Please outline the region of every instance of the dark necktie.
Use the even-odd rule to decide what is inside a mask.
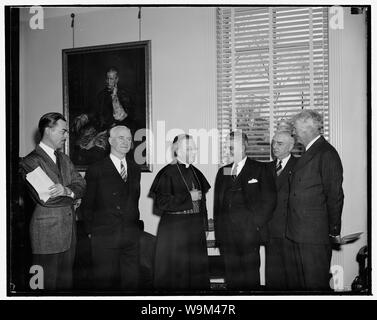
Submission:
[[[280,174],[282,170],[282,162],[279,158],[276,164],[276,174],[279,175],[280,175]]]
[[[56,164],[58,168],[59,172],[60,174],[61,172],[61,168],[60,159],[58,153],[57,149],[56,151],[55,149],[54,154],[56,158]]]
[[[120,174],[122,178],[126,183],[127,180],[127,174],[125,169],[125,165],[124,167],[122,160],[121,162],[121,167],[120,165],[121,171],[120,169]]]

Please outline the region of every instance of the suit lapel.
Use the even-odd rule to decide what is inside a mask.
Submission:
[[[254,166],[252,162],[248,157],[242,170],[239,175],[239,177],[241,180],[243,190],[246,190],[246,186],[248,185],[248,180],[249,182],[250,177],[253,177]]]
[[[60,173],[56,164],[55,163],[45,151],[38,145],[37,145],[35,149],[36,153],[43,158],[44,161],[49,172],[45,172],[47,173],[51,173],[49,175],[51,175],[52,174],[54,177],[53,181],[60,181]]]
[[[104,168],[103,166],[104,172],[104,176],[112,177],[117,180],[124,182],[119,173],[113,162],[110,157],[111,156],[107,156],[104,161]]]
[[[294,169],[294,173],[295,172],[299,170],[305,166],[318,152],[326,141],[322,136],[309,148],[309,150],[304,153],[298,160],[296,165]]]
[[[284,168],[279,176],[276,176],[276,185],[278,190],[282,187],[287,180],[287,176],[289,175],[293,168],[295,163],[295,159],[292,154],[291,156]]]
[[[111,156],[109,156],[105,158],[104,165],[104,169],[111,178],[111,176],[116,180],[118,180],[118,182],[125,183],[110,157]],[[132,180],[133,176],[133,171],[131,168],[131,166],[129,161],[126,157],[127,169],[127,181],[129,182]]]

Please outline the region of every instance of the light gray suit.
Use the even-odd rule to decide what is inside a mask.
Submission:
[[[40,258],[54,257],[54,254],[66,253],[69,252],[69,256],[73,256],[75,248],[75,215],[73,205],[74,200],[83,196],[86,185],[85,181],[75,169],[69,157],[58,151],[58,158],[60,165],[60,173],[58,167],[42,148],[39,145],[20,162],[20,173],[26,182],[30,194],[36,205],[30,223],[30,235],[32,251],[34,258],[34,264],[38,259],[38,264],[44,264]],[[49,176],[54,183],[60,183],[64,186],[70,188],[74,194],[74,198],[66,196],[60,196],[49,200],[45,203],[39,199],[37,192],[34,189],[26,180],[26,174],[34,170],[39,166]],[[46,267],[50,270],[45,270],[45,283],[47,288],[49,284],[49,275],[56,278],[55,272],[62,273],[58,270],[52,271],[52,266]],[[66,267],[72,270],[73,257],[70,257],[70,261]],[[55,279],[50,289],[54,289],[57,285]],[[58,256],[58,260],[61,261],[61,256]],[[65,281],[71,282],[71,278]]]

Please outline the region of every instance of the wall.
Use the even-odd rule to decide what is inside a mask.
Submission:
[[[343,246],[340,252],[334,252],[332,264],[344,266],[344,286],[346,290],[350,289],[351,284],[358,272],[358,265],[356,261],[356,255],[360,248],[367,244],[367,121],[367,35],[365,13],[360,15],[350,15],[350,8],[344,8],[344,29],[330,29],[329,35],[330,69],[330,141],[338,150],[343,163],[344,175],[343,187],[345,196],[342,220],[342,235],[360,231],[364,232],[360,239],[354,243]]]
[[[215,8],[143,8],[142,13],[142,40],[151,40],[152,88],[152,128],[156,128],[158,121],[165,121],[166,132],[171,129],[178,128],[187,131],[191,128],[199,128],[210,129],[216,127],[216,107],[215,103],[216,77]],[[23,22],[21,26],[20,57],[20,156],[24,156],[35,147],[34,138],[37,124],[41,115],[50,111],[63,111],[62,85],[62,49],[72,47],[71,12],[75,13],[75,47],[98,45],[134,41],[139,40],[138,8],[122,8],[97,10],[85,8],[45,8],[45,21],[44,30],[32,30],[28,23],[29,14],[27,9],[22,10]],[[163,164],[154,165],[153,173],[143,173],[141,183],[142,187],[140,205],[141,217],[145,222],[146,231],[156,234],[159,219],[151,213],[152,202],[147,196],[152,181]],[[215,177],[217,166],[205,165],[198,165],[212,185]],[[208,196],[208,203],[212,204],[212,189]]]
[[[166,130],[180,128],[186,131],[191,128],[216,128],[216,49],[214,8],[165,8],[144,8],[142,12],[142,40],[152,40],[152,116],[154,129],[158,120],[165,120]],[[366,184],[366,51],[365,24],[364,15],[350,15],[348,10],[344,10],[344,29],[337,32],[330,30],[330,71],[331,127],[330,140],[339,151],[344,167],[344,186],[345,200],[343,218],[343,234],[358,231],[365,232],[360,240],[344,247],[342,251],[334,254],[333,264],[344,266],[344,288],[348,290],[359,269],[355,259],[357,252],[366,242],[367,221],[366,216],[367,205]],[[87,46],[139,40],[137,8],[98,9],[94,8],[49,8],[45,10],[45,30],[31,30],[28,25],[28,13],[25,8],[22,13],[24,21],[21,26],[20,45],[20,156],[24,156],[34,148],[34,135],[39,118],[46,111],[63,111],[62,86],[62,71],[61,50],[72,46],[72,35],[70,25],[70,13],[76,13],[75,47]],[[154,165],[154,173],[142,173],[142,188],[140,205],[141,215],[147,230],[155,235],[159,219],[151,214],[151,201],[147,196],[151,182],[162,165]],[[217,166],[198,165],[213,186]],[[210,214],[213,195],[211,189],[208,199]]]

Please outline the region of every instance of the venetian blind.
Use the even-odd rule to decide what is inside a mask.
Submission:
[[[229,131],[241,128],[249,137],[247,155],[257,160],[270,160],[270,140],[279,123],[283,120],[288,120],[303,108],[310,108],[319,111],[324,117],[324,135],[328,138],[328,13],[328,9],[324,7],[226,7],[217,9],[217,70],[218,126],[221,136],[221,158],[224,163],[224,140]]]

